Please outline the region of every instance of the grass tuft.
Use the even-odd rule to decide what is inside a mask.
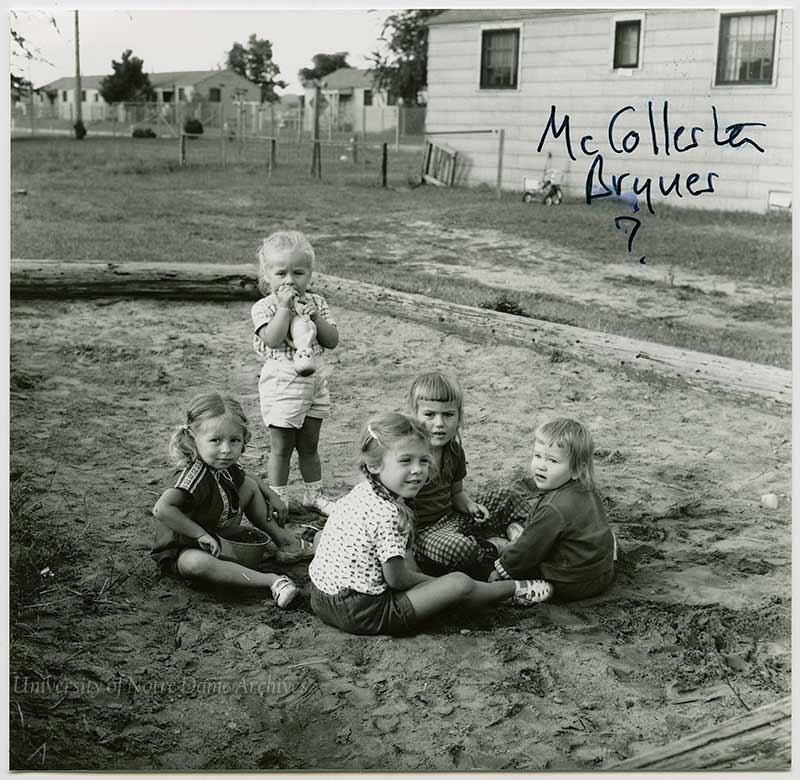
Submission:
[[[494,300],[486,301],[479,303],[480,308],[482,308],[524,317],[530,316],[522,307],[518,302],[504,294]]]

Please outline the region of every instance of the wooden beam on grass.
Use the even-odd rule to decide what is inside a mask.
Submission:
[[[607,771],[621,772],[636,771],[687,771],[694,772],[714,770],[765,771],[788,770],[791,765],[791,697],[781,700],[735,717],[659,748],[608,767]]]
[[[484,339],[531,348],[612,369],[642,371],[681,381],[695,388],[720,392],[739,398],[761,398],[787,405],[792,401],[791,371],[571,326],[448,302],[353,280],[315,273],[312,288],[334,302],[431,325],[445,331],[473,335],[479,332]],[[137,263],[66,262],[41,260],[11,260],[11,299],[127,298],[146,297],[208,301],[237,299],[254,300],[259,297],[255,265],[185,264],[145,262]]]

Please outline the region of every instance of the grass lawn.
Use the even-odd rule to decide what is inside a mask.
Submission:
[[[791,362],[789,340],[754,336],[740,339],[674,322],[655,322],[560,298],[553,299],[404,269],[402,259],[389,262],[357,250],[361,234],[383,231],[397,241],[418,222],[428,225],[433,256],[439,229],[485,229],[530,242],[545,241],[591,258],[598,265],[630,262],[634,268],[642,254],[660,280],[686,272],[714,274],[741,282],[788,288],[791,282],[791,216],[714,212],[658,206],[655,217],[646,213],[632,254],[628,254],[624,238],[612,221],[624,211],[618,204],[574,202],[551,208],[522,204],[518,193],[505,193],[499,202],[489,188],[444,190],[428,186],[411,189],[406,185],[418,172],[420,154],[389,151],[389,189],[378,186],[380,157],[376,146],[360,152],[358,166],[347,158],[347,148],[329,149],[323,159],[323,181],[310,178],[310,149],[280,148],[273,176],[267,177],[264,150],[254,147],[243,154],[232,147],[227,151],[228,165],[219,164],[218,140],[189,145],[189,166],[178,166],[178,141],[90,138],[78,143],[71,138],[21,138],[11,142],[11,189],[25,189],[28,194],[11,198],[11,257],[115,261],[158,260],[234,263],[251,262],[259,239],[278,225],[306,230],[320,248],[318,270],[477,306],[506,295],[536,317],[759,362],[788,366]],[[790,324],[790,307],[778,305],[770,316]],[[350,236],[353,252],[341,238]]]

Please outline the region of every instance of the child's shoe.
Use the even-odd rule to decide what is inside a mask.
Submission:
[[[521,581],[515,581],[515,592],[512,598],[512,603],[517,605],[528,606],[549,600],[553,596],[554,590],[553,586],[550,582],[543,580],[523,580]]]
[[[302,500],[302,507],[313,510],[327,517],[335,504],[335,501],[327,496],[321,491],[305,491]]]
[[[274,600],[279,608],[284,609],[299,595],[300,591],[291,579],[286,576],[281,576],[271,585],[271,592]]]
[[[519,523],[513,522],[508,525],[506,532],[506,536],[510,542],[514,542],[521,536],[524,531],[524,527]]]
[[[505,548],[509,546],[511,543],[508,539],[501,537],[491,537],[486,540],[493,545],[497,550],[497,556],[501,555]]]

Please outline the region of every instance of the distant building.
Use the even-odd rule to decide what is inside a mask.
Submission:
[[[397,127],[397,99],[385,90],[379,89],[375,83],[374,71],[351,68],[341,68],[322,78],[321,94],[323,99],[320,110],[320,119],[323,126],[330,126],[336,130],[359,132],[379,132]],[[304,128],[308,131],[313,130],[315,87],[311,84],[305,84],[305,109]]]
[[[148,77],[156,95],[155,102],[170,105],[200,101],[219,105],[225,116],[232,116],[241,103],[260,103],[260,87],[232,70],[205,70],[149,73]],[[76,117],[75,94],[75,76],[61,78],[37,88],[33,100],[37,115],[72,120]],[[105,76],[89,75],[81,77],[83,119],[87,121],[107,119],[109,107],[99,92],[100,84]]]
[[[568,193],[582,196],[587,186],[601,188],[596,175],[589,181],[588,170],[602,155],[604,183],[612,187],[612,175],[628,174],[621,186],[627,192],[638,175],[640,188],[650,179],[654,201],[666,204],[758,211],[790,204],[792,187],[792,10],[788,8],[619,8],[609,9],[453,9],[429,19],[427,130],[459,132],[435,137],[458,153],[456,184],[496,183],[498,175],[498,137],[464,131],[504,129],[502,187],[521,190],[523,176],[541,176],[545,166],[562,170]]]

